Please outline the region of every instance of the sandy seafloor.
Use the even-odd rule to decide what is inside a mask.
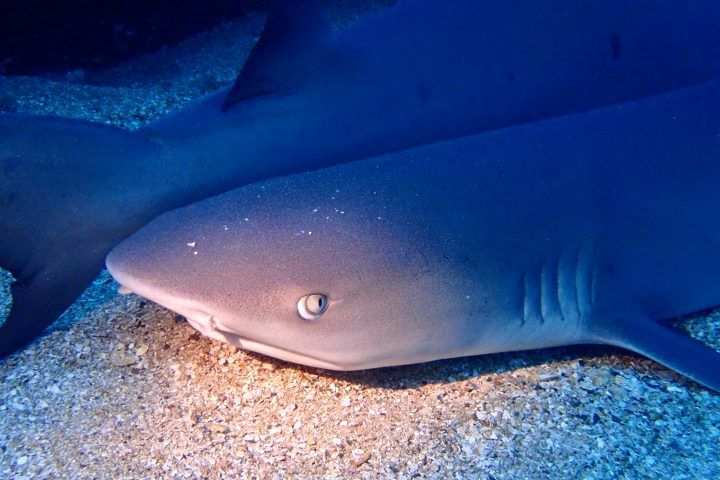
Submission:
[[[646,359],[616,349],[583,347],[458,359],[419,365],[342,374],[295,366],[214,342],[196,333],[181,317],[138,297],[116,295],[117,286],[105,271],[86,293],[43,338],[0,364],[0,478],[28,479],[33,478],[476,478],[499,479],[720,478],[720,396]],[[77,72],[51,78],[0,78],[0,109],[70,116],[136,128],[230,82],[262,26],[263,14],[255,14],[102,72]],[[710,313],[685,321],[683,326],[710,345],[720,348],[720,314]],[[349,23],[387,2],[337,2],[328,12],[338,25]]]

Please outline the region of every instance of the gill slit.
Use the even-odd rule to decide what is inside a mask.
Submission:
[[[595,294],[595,241],[584,242],[579,248],[567,248],[560,255],[552,257],[540,265],[529,268],[524,272],[522,283],[523,308],[520,325],[531,324],[543,324],[547,322],[563,322],[586,319],[591,313]]]

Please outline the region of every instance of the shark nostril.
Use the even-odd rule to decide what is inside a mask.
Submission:
[[[121,285],[118,290],[118,293],[121,295],[129,295],[133,293],[133,291],[127,287],[123,285]]]

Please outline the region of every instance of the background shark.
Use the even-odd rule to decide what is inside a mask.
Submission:
[[[720,354],[657,322],[720,305],[720,189],[720,79],[710,83],[650,99],[473,136],[310,173],[280,178],[242,188],[162,215],[115,248],[106,259],[109,271],[124,287],[187,317],[194,327],[213,338],[293,362],[337,370],[353,370],[428,361],[443,358],[587,343],[613,344],[638,352],[720,392]]]
[[[221,91],[135,133],[68,119],[7,115],[0,117],[0,232],[0,262],[14,274],[13,307],[0,335],[0,355],[7,355],[33,338],[74,300],[101,268],[103,257],[115,244],[161,212],[267,177],[319,168],[459,136],[642,97],[700,82],[718,74],[720,7],[711,2],[586,3],[560,2],[548,10],[526,0],[508,6],[460,1],[438,3],[420,0],[406,2],[336,35],[325,23],[314,2],[278,2],[261,38],[232,89]]]

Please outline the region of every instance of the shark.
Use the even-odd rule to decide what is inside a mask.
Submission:
[[[31,341],[73,302],[102,269],[105,256],[115,245],[161,213],[259,180],[331,166],[486,131],[642,98],[707,81],[720,73],[720,3],[709,1],[642,0],[637,2],[560,0],[547,4],[526,0],[508,2],[408,0],[339,32],[332,29],[315,0],[276,1],[261,35],[234,84],[133,132],[99,124],[65,118],[14,114],[0,115],[0,265],[13,273],[12,308],[0,331],[0,356],[6,356]]]
[[[310,172],[277,178],[244,187],[163,214],[115,247],[107,258],[107,269],[125,289],[185,316],[196,330],[214,339],[291,362],[333,370],[355,370],[424,362],[447,358],[578,344],[608,344],[640,353],[715,391],[720,391],[720,354],[671,326],[668,320],[720,304],[720,79],[656,97],[502,129]]]

